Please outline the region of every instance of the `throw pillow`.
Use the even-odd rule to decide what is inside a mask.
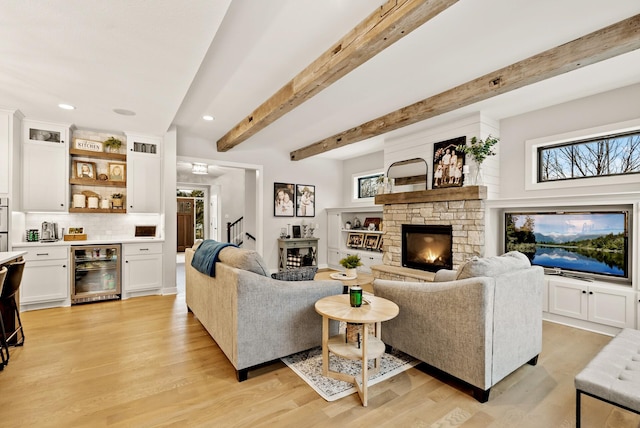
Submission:
[[[249,271],[264,276],[268,276],[269,270],[261,256],[256,251],[243,249],[235,247],[224,247],[219,254],[219,261],[235,268]]]
[[[494,277],[512,271],[530,267],[531,265],[529,259],[522,253],[516,251],[512,251],[500,256],[483,258],[475,256],[462,265],[458,271],[457,279],[462,279],[485,276]]]
[[[288,270],[272,274],[271,277],[275,279],[286,281],[298,281],[313,280],[317,271],[318,267],[316,266],[309,266],[295,269]]]

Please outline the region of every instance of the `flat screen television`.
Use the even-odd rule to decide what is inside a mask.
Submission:
[[[542,266],[548,274],[556,274],[588,279],[612,279],[623,282],[630,282],[630,252],[629,242],[630,210],[617,210],[615,211],[581,211],[533,212],[505,212],[504,230],[506,251],[519,251],[527,255],[533,265]]]

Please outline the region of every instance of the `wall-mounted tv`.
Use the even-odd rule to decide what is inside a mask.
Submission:
[[[599,278],[613,279],[625,282],[630,282],[630,249],[629,244],[630,210],[602,211],[505,212],[505,251],[521,251],[529,258],[532,264],[546,268],[546,272],[588,279]]]

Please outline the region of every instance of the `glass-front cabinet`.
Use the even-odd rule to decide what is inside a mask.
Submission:
[[[74,304],[117,299],[121,299],[121,244],[111,244],[109,245],[71,246],[72,275],[71,288],[71,303]]]

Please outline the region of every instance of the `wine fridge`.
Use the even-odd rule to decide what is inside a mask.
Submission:
[[[71,246],[72,273],[71,278],[71,303],[75,304],[117,299],[121,299],[121,244],[111,244],[109,245],[75,246]]]

